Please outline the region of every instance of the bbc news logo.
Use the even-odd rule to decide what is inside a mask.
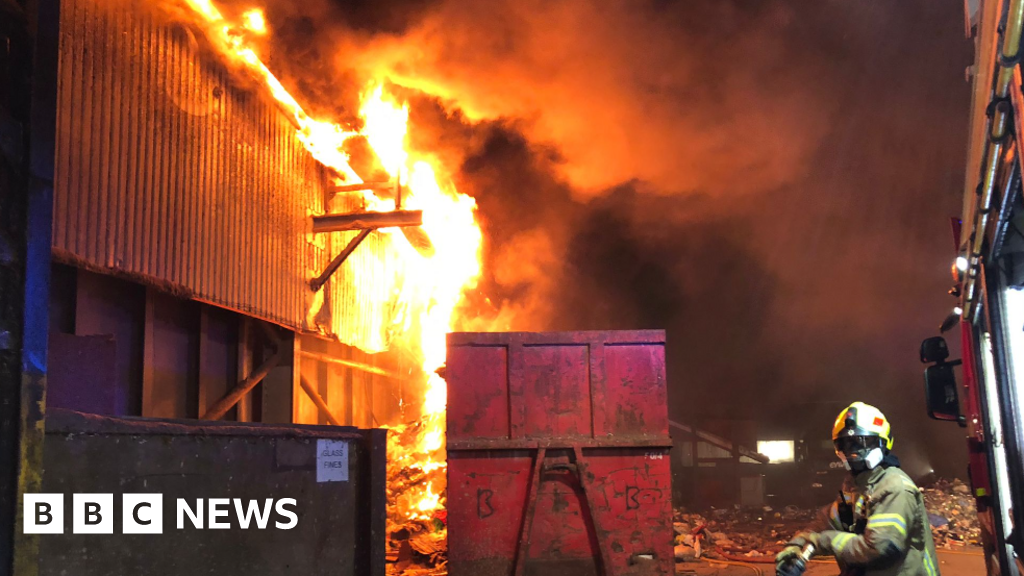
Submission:
[[[192,503],[179,497],[175,502],[175,525],[178,530],[191,529],[229,529],[236,526],[241,529],[274,529],[288,530],[296,527],[299,519],[294,509],[297,503],[293,498],[252,500],[222,498],[196,499]],[[72,494],[71,521],[71,532],[75,534],[114,534],[114,494],[87,493],[82,494]],[[157,493],[137,494],[122,494],[121,501],[121,534],[163,534],[163,495]],[[65,495],[57,493],[24,494],[23,533],[28,534],[63,534],[65,527]]]

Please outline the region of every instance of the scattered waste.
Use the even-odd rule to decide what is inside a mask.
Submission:
[[[692,562],[704,558],[769,563],[794,535],[814,525],[825,512],[825,503],[821,508],[804,509],[794,506],[780,508],[768,506],[719,508],[697,513],[681,508],[675,510],[674,522],[675,538],[675,557],[678,562]],[[966,484],[959,480],[939,480],[922,490],[936,546],[940,548],[950,548],[980,544],[980,530],[974,501]]]

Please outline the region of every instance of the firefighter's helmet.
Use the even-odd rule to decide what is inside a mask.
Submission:
[[[881,411],[870,405],[860,402],[854,402],[840,413],[834,424],[832,438],[836,448],[836,453],[848,468],[855,471],[874,468],[880,463],[884,455],[892,449],[893,441],[890,424]]]

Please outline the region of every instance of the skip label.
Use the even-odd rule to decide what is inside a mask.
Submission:
[[[337,440],[317,439],[317,482],[347,482],[349,469],[348,448],[347,442]]]

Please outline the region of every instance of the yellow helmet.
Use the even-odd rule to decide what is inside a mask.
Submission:
[[[875,436],[881,438],[883,444],[887,450],[891,450],[894,442],[889,422],[881,411],[870,405],[860,402],[854,402],[840,413],[835,421],[832,434],[833,443],[843,437],[852,436]]]

